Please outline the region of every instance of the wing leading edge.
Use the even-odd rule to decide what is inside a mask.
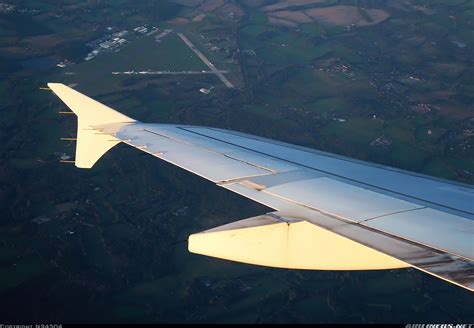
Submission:
[[[474,190],[471,186],[369,163],[232,131],[204,127],[145,123],[138,122],[61,84],[49,83],[49,87],[78,115],[78,144],[76,155],[90,160],[75,163],[79,167],[89,168],[109,149],[120,141],[207,179],[218,185],[276,210],[276,212],[191,235],[189,239],[189,250],[196,253],[243,262],[277,267],[328,270],[361,270],[398,268],[411,266],[469,290],[474,291]],[[91,149],[92,156],[85,148],[79,148],[84,131],[100,137],[101,147]],[[79,101],[71,103],[70,96]]]

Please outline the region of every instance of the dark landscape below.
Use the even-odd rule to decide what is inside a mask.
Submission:
[[[186,239],[191,234],[271,210],[175,167],[122,144],[112,149],[89,171],[59,161],[74,159],[75,142],[60,139],[76,137],[76,117],[57,113],[69,110],[50,91],[41,89],[49,82],[64,83],[136,119],[146,122],[190,124],[230,129],[469,184],[474,184],[474,1],[464,0],[238,0],[170,0],[166,1],[96,0],[0,0],[0,317],[3,323],[214,323],[454,323],[474,321],[474,298],[471,292],[412,269],[381,271],[311,271],[278,269],[241,264],[188,253]],[[209,63],[204,62],[180,36],[187,38]]]

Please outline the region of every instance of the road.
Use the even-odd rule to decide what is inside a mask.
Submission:
[[[181,33],[177,32],[178,35],[185,43],[209,68],[215,75],[219,77],[224,84],[229,88],[234,88],[234,86],[223,74],[221,70],[216,69],[212,63],[200,52],[188,38]]]
[[[197,74],[216,74],[216,72],[214,71],[126,71],[122,72],[112,72],[112,75],[180,75],[185,74],[183,75],[190,74],[190,75]],[[228,71],[221,70],[217,71],[222,74],[224,73],[228,73]]]

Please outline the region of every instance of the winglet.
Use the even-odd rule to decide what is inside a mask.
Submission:
[[[78,119],[77,139],[75,163],[76,167],[83,168],[91,168],[104,153],[121,141],[109,135],[98,134],[95,126],[112,123],[120,123],[127,124],[136,122],[137,121],[97,101],[92,99],[61,83],[47,83],[48,87],[77,115]]]

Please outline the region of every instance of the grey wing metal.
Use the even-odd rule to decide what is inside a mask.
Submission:
[[[205,127],[143,123],[120,117],[108,122],[88,123],[87,128],[109,137],[110,142],[123,142],[196,174],[234,192],[272,208],[274,212],[193,235],[189,238],[189,249],[193,252],[242,262],[287,268],[353,270],[398,268],[411,266],[472,291],[474,286],[474,190],[472,186],[369,163],[232,131]],[[56,92],[53,84],[52,90],[59,94],[64,94],[62,87]],[[76,156],[90,156],[77,153]],[[105,151],[111,146],[104,146]]]

